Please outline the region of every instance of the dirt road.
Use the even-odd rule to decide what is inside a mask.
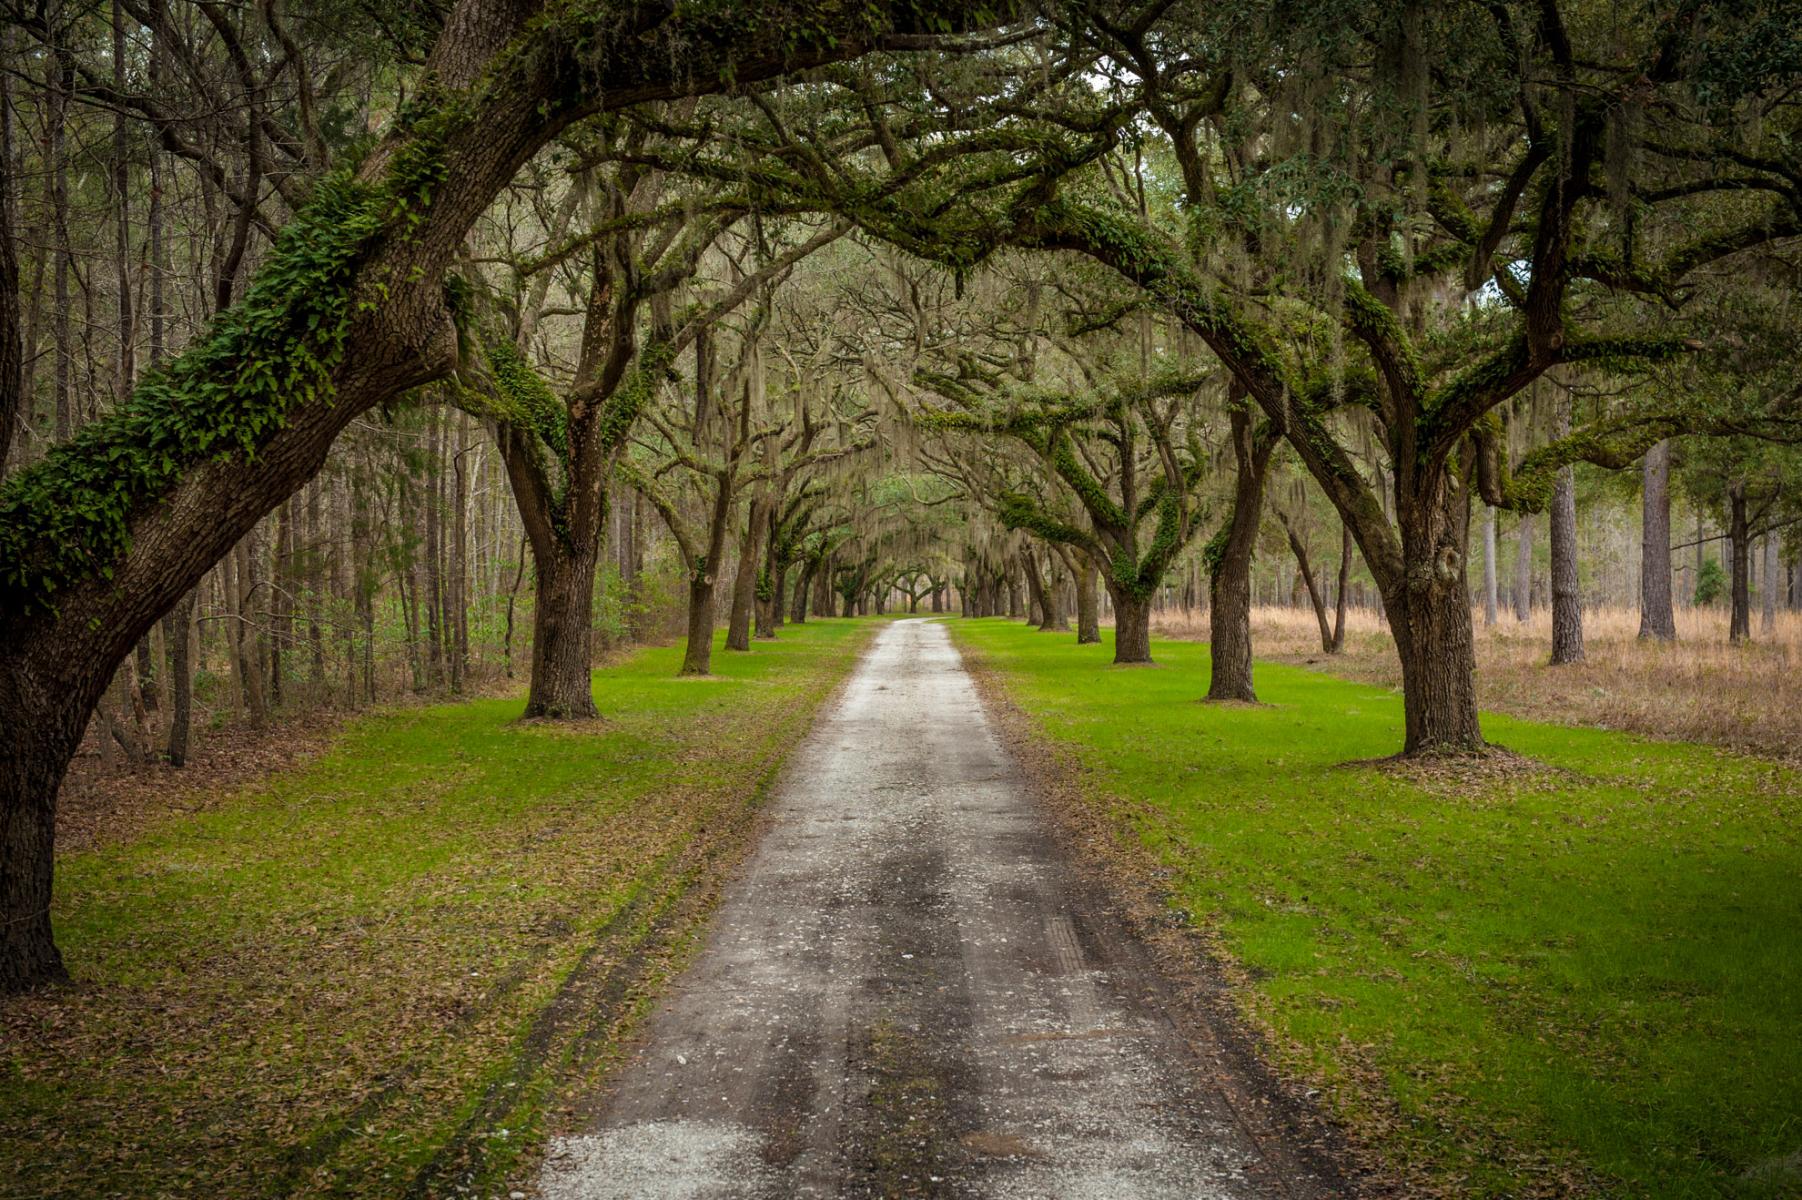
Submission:
[[[724,898],[705,946],[649,1021],[643,1044],[620,1070],[589,1131],[553,1144],[539,1186],[551,1200],[908,1196],[1094,1198],[1324,1196],[1342,1194],[1302,1152],[1255,1133],[1241,1081],[1222,1078],[1222,1056],[1167,1017],[1146,956],[1087,889],[1047,830],[1045,816],[995,732],[944,627],[911,620],[888,626],[793,759],[773,803],[770,830]]]

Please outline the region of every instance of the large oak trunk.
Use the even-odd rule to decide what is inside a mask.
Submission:
[[[754,611],[754,636],[761,640],[770,640],[775,638],[775,618],[776,606],[773,593],[769,595],[757,595]]]
[[[771,596],[770,623],[772,630],[781,628],[787,621],[788,566],[784,564],[774,571]]]
[[[1250,630],[1250,558],[1248,552],[1242,555],[1226,554],[1210,576],[1210,683],[1207,700],[1256,702],[1252,671],[1252,650]]]
[[[1041,570],[1036,553],[1028,552],[1022,559],[1028,583],[1030,620],[1037,624],[1041,631],[1068,631],[1068,623],[1063,611],[1062,599],[1055,574],[1048,575]]]
[[[599,550],[598,542],[564,553],[539,559],[531,679],[525,716],[565,719],[595,717],[597,713],[592,694],[591,657],[593,588]]]
[[[1384,580],[1383,598],[1402,667],[1405,723],[1404,755],[1476,753],[1486,750],[1476,705],[1474,636],[1464,549],[1468,541],[1468,505],[1450,477],[1441,471],[1435,480],[1422,481],[1431,498],[1412,497],[1398,488],[1398,515],[1402,533],[1403,565],[1399,577]]]
[[[1115,613],[1115,652],[1113,661],[1117,664],[1147,664],[1152,662],[1149,631],[1150,599],[1134,597],[1122,589],[1110,589]]]
[[[85,718],[105,686],[104,676],[94,694],[82,697],[44,695],[30,678],[0,671],[0,712],[38,714],[41,719],[3,721],[0,736],[0,860],[0,995],[68,978],[53,939],[50,914],[54,868],[56,796],[69,761],[80,741]]]
[[[1478,752],[1485,748],[1477,712],[1474,687],[1474,653],[1470,612],[1464,592],[1434,587],[1414,595],[1394,597],[1389,603],[1391,622],[1402,667],[1405,717],[1404,755]]]
[[[692,575],[689,587],[687,633],[683,663],[680,671],[681,675],[709,675],[711,667],[711,655],[715,617],[714,581],[711,574],[703,572]]]

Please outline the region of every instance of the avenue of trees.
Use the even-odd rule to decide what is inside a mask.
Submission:
[[[183,761],[196,691],[255,720],[297,702],[345,706],[520,674],[533,718],[593,718],[590,667],[613,639],[686,632],[685,672],[708,673],[717,622],[735,653],[812,616],[903,609],[1014,615],[1091,644],[1111,620],[1115,663],[1149,663],[1152,607],[1173,602],[1209,610],[1212,701],[1254,701],[1250,613],[1260,585],[1310,606],[1331,653],[1353,592],[1384,614],[1402,667],[1406,754],[1481,754],[1472,624],[1533,606],[1541,543],[1555,663],[1582,657],[1581,507],[1637,505],[1643,543],[1630,593],[1648,637],[1674,637],[1673,606],[1720,589],[1737,639],[1802,592],[1802,393],[1795,380],[1802,175],[1795,97],[1802,57],[1789,6],[1546,0],[1469,3],[817,4],[279,3],[6,1],[0,58],[0,712],[0,991],[62,978],[50,921],[57,788],[85,737],[135,760]]]

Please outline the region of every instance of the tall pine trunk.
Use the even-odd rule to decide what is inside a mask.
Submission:
[[[0,481],[4,480],[17,425],[26,413],[26,350],[22,335],[23,320],[21,283],[16,252],[17,227],[14,188],[20,168],[15,149],[14,120],[10,72],[13,68],[15,29],[10,25],[0,29]]]
[[[466,460],[467,414],[457,412],[457,445],[453,455],[452,529],[447,560],[449,583],[447,598],[450,615],[449,644],[449,683],[453,692],[463,692],[468,665],[469,653],[467,582],[469,571],[469,525],[468,512],[469,494],[468,465]]]
[[[1499,598],[1498,585],[1496,529],[1495,509],[1486,505],[1484,511],[1483,534],[1483,563],[1484,619],[1485,627],[1492,627],[1497,623]]]
[[[197,592],[189,591],[164,620],[167,667],[171,686],[167,757],[172,768],[185,766],[189,745],[192,708],[192,684],[193,672],[191,637]]]
[[[683,663],[680,670],[681,675],[710,675],[715,613],[715,585],[712,573],[701,571],[692,573],[689,588],[687,610],[687,629]]]
[[[1583,661],[1584,653],[1573,467],[1567,465],[1559,471],[1555,480],[1550,520],[1550,540],[1552,615],[1552,641],[1550,661],[1552,665],[1564,665]],[[1560,389],[1556,408],[1555,431],[1558,437],[1569,436],[1571,405],[1569,393]]]
[[[46,184],[53,225],[50,252],[54,257],[52,323],[54,347],[53,385],[55,436],[60,443],[71,436],[76,427],[72,378],[73,362],[69,314],[70,310],[69,279],[71,254],[68,205],[66,136],[68,97],[73,85],[73,58],[65,48],[56,45],[53,49],[46,104],[47,158]]]
[[[441,618],[444,610],[444,583],[442,565],[442,486],[443,478],[441,412],[436,406],[427,411],[427,473],[424,483],[424,568],[419,599],[423,605],[426,628],[426,680],[429,687],[442,687],[445,680],[445,632]]]
[[[1735,481],[1729,487],[1729,531],[1731,559],[1731,602],[1730,641],[1737,643],[1751,639],[1749,580],[1750,553],[1746,488],[1743,481]]]
[[[1762,606],[1761,631],[1767,635],[1775,633],[1777,600],[1783,577],[1779,560],[1778,536],[1773,532],[1767,532],[1763,539],[1764,547],[1763,566],[1761,574],[1761,600]]]
[[[1292,527],[1285,521],[1285,531],[1297,565],[1299,580],[1303,585],[1316,618],[1323,652],[1332,653],[1334,632],[1328,620],[1325,598],[1315,577],[1306,547]]]
[[[1531,610],[1532,530],[1532,515],[1522,512],[1519,517],[1513,603],[1515,616],[1519,623],[1530,620]]]
[[[1638,636],[1668,641],[1676,638],[1673,609],[1671,547],[1671,521],[1669,487],[1670,442],[1659,441],[1646,454],[1643,465],[1642,532],[1642,554],[1640,588],[1641,621]]]

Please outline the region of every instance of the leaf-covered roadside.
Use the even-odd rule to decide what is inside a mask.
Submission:
[[[87,967],[74,986],[8,1001],[0,1010],[0,1155],[8,1164],[0,1196],[343,1194],[374,1197],[501,1182],[526,1164],[546,1125],[606,1067],[617,1023],[630,1018],[706,907],[697,900],[742,839],[757,798],[824,698],[849,668],[868,626],[809,623],[749,657],[730,656],[713,682],[675,680],[673,649],[650,650],[596,678],[602,720],[574,730],[516,721],[517,700],[492,700],[379,715],[354,724],[331,753],[217,808],[159,826],[140,840],[64,858],[58,927]]]

